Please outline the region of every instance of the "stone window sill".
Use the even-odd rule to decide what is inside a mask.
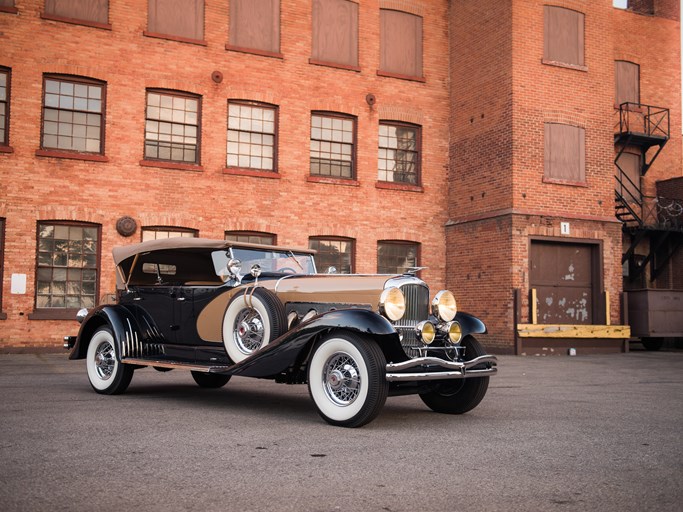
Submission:
[[[347,186],[359,187],[360,183],[354,179],[346,179],[330,177],[318,176],[307,176],[306,181],[313,183],[329,184]]]
[[[247,168],[233,167],[223,168],[223,174],[242,176],[247,176],[260,178],[275,179],[281,179],[281,176],[277,172],[252,169]]]
[[[35,152],[35,156],[57,158],[71,159],[95,162],[109,162],[109,158],[104,155],[73,152],[62,151],[47,149],[40,149]]]

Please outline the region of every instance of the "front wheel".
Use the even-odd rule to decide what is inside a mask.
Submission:
[[[96,330],[89,342],[86,359],[87,374],[91,385],[97,393],[111,395],[123,393],[127,388],[132,378],[134,369],[129,365],[121,363],[117,360],[114,338],[111,329],[106,325]]]
[[[231,375],[193,371],[190,372],[194,380],[201,388],[214,389],[222,387],[231,379]]]
[[[436,412],[448,414],[463,414],[476,407],[484,397],[488,389],[489,377],[477,377],[443,382],[434,390],[420,395],[421,400],[431,409]],[[482,346],[475,338],[470,336],[462,342],[465,349],[464,360],[471,360],[486,353]]]
[[[387,398],[389,386],[385,378],[386,366],[385,357],[379,346],[367,337],[348,332],[330,334],[324,338],[315,346],[308,369],[308,382],[309,392],[322,418],[332,425],[347,427],[359,427],[373,420],[379,413]]]

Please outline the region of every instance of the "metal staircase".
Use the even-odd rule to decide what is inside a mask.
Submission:
[[[657,278],[678,249],[683,245],[683,198],[670,198],[659,196],[646,196],[642,194],[639,178],[645,175],[663,149],[670,137],[670,118],[668,109],[641,104],[626,102],[619,106],[619,122],[615,128],[614,143],[618,149],[614,162],[617,169],[615,193],[615,215],[623,224],[623,231],[630,241],[629,247],[622,257],[622,264],[629,262],[629,279],[634,280],[641,276],[649,263],[651,282]],[[625,163],[627,153],[633,154],[634,151],[640,155],[640,165],[638,179],[635,181],[629,177]],[[649,239],[648,252],[644,258],[636,258],[636,249],[645,239]]]

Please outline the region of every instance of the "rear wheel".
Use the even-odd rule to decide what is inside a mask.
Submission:
[[[308,380],[309,392],[322,418],[332,425],[347,427],[359,427],[373,420],[380,412],[387,398],[389,386],[385,377],[386,359],[379,346],[367,337],[348,332],[330,334],[324,338],[315,346],[308,370]]]
[[[651,351],[659,351],[662,347],[664,342],[664,338],[641,338],[641,342],[646,350]]]
[[[195,371],[191,371],[192,376],[195,382],[202,388],[219,388],[225,385],[231,379],[231,375],[201,372]]]
[[[86,358],[86,365],[88,377],[91,385],[97,393],[110,395],[123,393],[127,388],[132,378],[134,369],[129,365],[121,363],[117,360],[114,338],[111,329],[106,325],[96,330],[89,342]]]
[[[448,414],[463,414],[473,409],[479,404],[486,394],[489,382],[489,377],[476,377],[472,378],[446,381],[438,385],[435,390],[420,394],[421,399],[431,409],[436,412]],[[462,342],[465,349],[465,360],[471,360],[486,353],[481,344],[473,337],[469,336]]]

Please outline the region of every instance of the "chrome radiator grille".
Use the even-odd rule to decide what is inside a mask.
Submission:
[[[399,287],[405,296],[406,306],[405,316],[393,324],[402,336],[402,345],[406,353],[410,357],[417,357],[420,353],[414,348],[422,345],[415,332],[415,326],[422,321],[428,319],[429,311],[429,290],[424,284],[405,284]]]

